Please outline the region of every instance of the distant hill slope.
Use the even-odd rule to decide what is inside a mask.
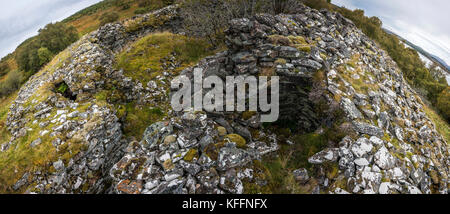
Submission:
[[[404,38],[387,29],[383,28],[383,30],[387,32],[389,34],[391,34],[396,36],[402,41],[413,48],[415,50],[426,57],[430,60],[438,64],[439,68],[440,67],[449,74],[450,74],[450,66],[443,60],[437,56],[430,53],[426,51],[422,48],[410,42]]]
[[[147,13],[147,12],[161,8],[166,4],[161,0],[148,1],[144,0],[104,0],[86,8],[68,17],[61,22],[69,26],[74,26],[76,29],[80,37],[99,28],[102,24],[102,18],[112,13],[117,14],[115,20],[111,20],[111,21],[127,19],[138,14]],[[0,86],[9,85],[6,81],[11,71],[17,71],[21,69],[16,60],[17,52],[18,48],[25,45],[36,38],[38,36],[33,36],[23,42],[11,53],[4,57],[0,61]],[[27,79],[30,74],[25,74],[27,73],[21,70],[21,76],[20,80],[23,84]],[[0,98],[4,97],[6,94],[2,94]],[[11,93],[7,92],[6,95]],[[53,54],[57,56],[57,53]],[[3,87],[0,87],[1,91]]]

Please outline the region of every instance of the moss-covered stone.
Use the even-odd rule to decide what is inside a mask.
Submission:
[[[217,129],[219,136],[224,136],[228,133],[227,132],[226,128],[222,126],[218,126]]]
[[[184,160],[188,162],[190,162],[194,160],[194,158],[197,159],[199,157],[198,152],[198,150],[196,149],[190,149],[186,154],[183,159]]]
[[[227,140],[227,139],[232,142],[236,143],[236,146],[240,148],[242,148],[246,146],[246,140],[241,136],[237,134],[229,134],[225,136],[225,140]]]

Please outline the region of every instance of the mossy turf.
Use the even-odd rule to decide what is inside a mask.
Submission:
[[[119,118],[123,117],[123,122],[124,134],[127,136],[132,136],[139,139],[147,126],[162,119],[166,116],[170,106],[167,99],[169,90],[168,85],[170,84],[169,79],[164,80],[160,80],[164,72],[168,73],[172,76],[176,76],[184,69],[197,63],[200,59],[212,54],[215,52],[206,41],[166,32],[160,32],[146,36],[132,44],[129,49],[120,53],[116,57],[116,69],[124,69],[124,74],[132,79],[141,83],[146,86],[149,81],[156,81],[158,88],[163,93],[157,97],[159,103],[141,104],[139,105],[134,102],[126,103],[121,103],[116,106]],[[98,96],[106,99],[108,93],[104,92]],[[168,69],[167,65],[173,63],[172,69]]]
[[[430,107],[426,105],[424,105],[424,110],[426,114],[435,125],[436,129],[443,137],[446,141],[447,145],[450,141],[450,126],[446,121],[445,119],[444,119]]]
[[[140,81],[144,84],[153,79],[164,71],[162,67],[166,59],[173,56],[175,57],[176,62],[181,65],[172,72],[179,72],[185,68],[192,65],[202,58],[214,53],[207,42],[201,39],[196,39],[167,32],[162,32],[149,35],[134,43],[129,50],[121,53],[117,57],[117,67],[123,69],[126,75]]]

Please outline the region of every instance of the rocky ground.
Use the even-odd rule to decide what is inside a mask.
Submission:
[[[152,32],[166,30],[177,33],[180,22],[175,5],[161,10],[122,22],[107,25],[81,39],[58,56],[56,60],[29,80],[21,89],[8,114],[7,126],[12,136],[10,141],[2,144],[1,152],[46,148],[52,156],[36,162],[36,166],[14,172],[20,176],[11,184],[10,191],[36,193],[246,193],[248,184],[264,187],[271,176],[264,176],[265,170],[260,163],[263,157],[274,155],[281,145],[294,144],[291,137],[282,138],[259,123],[260,112],[231,113],[186,111],[178,113],[167,111],[167,116],[147,128],[139,140],[124,137],[118,111],[113,104],[99,97],[97,92],[112,87],[125,95],[122,99],[143,103],[167,102],[169,97],[167,81],[174,77],[163,74],[157,84],[153,80],[144,85],[139,81],[123,75],[123,71],[114,67],[115,56],[133,42]],[[393,60],[349,21],[339,14],[302,7],[297,14],[287,15],[260,14],[253,17],[233,20],[226,32],[227,50],[206,58],[180,72],[192,78],[193,69],[201,69],[204,76],[216,75],[223,78],[228,75],[247,75],[280,76],[280,120],[292,123],[295,131],[301,133],[319,132],[328,126],[338,125],[346,136],[329,143],[329,147],[309,157],[308,161],[314,169],[301,168],[290,171],[298,183],[310,185],[309,193],[448,193],[449,152],[447,144],[424,113],[422,101],[407,83]],[[319,101],[329,110],[344,112],[341,119],[324,116],[318,112]],[[330,164],[335,171],[331,177],[328,172]],[[166,101],[155,101],[163,94]]]

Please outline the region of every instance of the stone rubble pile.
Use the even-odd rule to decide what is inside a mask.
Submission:
[[[111,169],[110,174],[116,183],[115,188],[116,193],[166,194],[171,193],[177,194],[184,193],[196,194],[215,193],[232,193],[239,194],[244,192],[242,178],[251,183],[253,176],[251,167],[247,167],[252,160],[260,159],[261,155],[277,150],[278,144],[274,138],[268,143],[257,141],[249,142],[240,135],[233,133],[228,133],[225,128],[214,121],[203,112],[196,112],[189,110],[178,117],[174,117],[169,121],[155,123],[147,128],[140,142],[131,142],[126,149],[126,155]]]
[[[115,54],[128,44],[149,33],[159,30],[168,29],[177,25],[170,22],[176,19],[178,6],[170,6],[145,15],[138,16],[126,21],[108,24],[93,32],[83,37],[56,57],[57,62],[51,64],[30,78],[21,88],[9,111],[6,125],[12,136],[10,141],[1,145],[1,152],[11,149],[16,149],[22,139],[26,137],[32,148],[38,147],[44,141],[51,142],[60,156],[57,161],[49,164],[50,170],[46,171],[38,170],[25,173],[12,188],[15,192],[24,188],[25,192],[42,193],[103,193],[109,191],[111,179],[108,175],[110,169],[123,155],[123,150],[127,143],[122,135],[121,124],[116,115],[117,111],[114,106],[97,99],[96,94],[112,83],[124,94],[126,100],[136,100],[140,102],[150,102],[150,89],[146,89],[137,81],[133,81],[124,75],[122,70],[115,70],[113,66]],[[147,24],[150,17],[158,18],[164,17],[161,25]],[[136,26],[134,31],[127,31],[131,23]],[[153,87],[153,91],[159,90]]]
[[[126,193],[245,193],[244,183],[268,184],[256,176],[255,160],[280,148],[276,135],[263,131],[259,112],[243,118],[240,113],[205,112],[187,111],[169,115],[168,119],[153,124],[147,128],[141,141],[128,142],[122,136],[121,124],[112,105],[98,101],[94,95],[113,81],[127,101],[158,102],[150,98],[162,91],[154,81],[144,85],[123,75],[123,71],[113,70],[114,54],[142,36],[159,29],[177,32],[180,22],[175,5],[150,14],[104,26],[69,47],[67,58],[33,76],[21,89],[8,114],[7,126],[12,135],[11,141],[2,145],[2,151],[13,148],[16,140],[40,130],[33,139],[28,139],[32,147],[39,146],[43,140],[51,140],[58,150],[76,142],[85,147],[75,156],[53,162],[51,172],[25,173],[13,188],[17,190],[27,186],[27,192],[46,193],[98,193],[103,192]],[[295,14],[259,14],[249,18],[233,19],[226,33],[227,50],[204,59],[194,66],[186,69],[181,73],[193,79],[193,69],[201,69],[204,77],[216,75],[222,78],[231,75],[280,76],[280,121],[294,121],[299,132],[306,133],[314,131],[328,121],[315,115],[315,107],[310,95],[316,72],[324,72],[326,89],[320,96],[325,97],[330,107],[334,102],[341,109],[355,134],[344,137],[336,148],[328,148],[310,157],[308,161],[320,169],[328,164],[338,165],[338,175],[331,179],[320,173],[314,175],[318,182],[313,192],[346,193],[448,193],[449,151],[447,144],[423,110],[423,104],[417,94],[407,83],[393,60],[350,21],[339,14],[324,10],[318,11],[304,6]],[[314,176],[302,167],[291,172],[297,182],[304,184]],[[65,94],[57,93],[56,85],[63,83],[69,86]],[[155,17],[168,21],[157,27],[148,21]],[[174,69],[169,59],[167,69]]]
[[[313,164],[335,163],[339,165],[339,176],[331,181],[323,175],[319,175],[320,183],[317,192],[321,189],[339,193],[448,193],[449,182],[448,175],[450,162],[447,143],[436,130],[432,122],[423,111],[423,104],[417,94],[407,83],[393,60],[350,21],[339,14],[323,10],[319,11],[305,7],[297,14],[291,15],[282,14],[274,16],[266,14],[257,15],[249,19],[245,18],[232,20],[226,34],[228,50],[203,60],[197,65],[184,71],[183,74],[192,77],[193,69],[202,69],[204,77],[211,75],[217,75],[223,79],[227,75],[280,75],[280,120],[286,116],[297,121],[298,129],[309,130],[317,128],[318,119],[311,109],[313,105],[305,94],[311,85],[312,76],[319,70],[326,71],[326,91],[323,95],[331,102],[339,103],[357,136],[346,136],[337,148],[328,148],[311,157],[308,161]],[[245,127],[252,127],[253,121],[237,118]],[[302,177],[297,170],[294,177]],[[255,129],[261,124],[256,123]],[[259,118],[257,113],[253,118]]]

